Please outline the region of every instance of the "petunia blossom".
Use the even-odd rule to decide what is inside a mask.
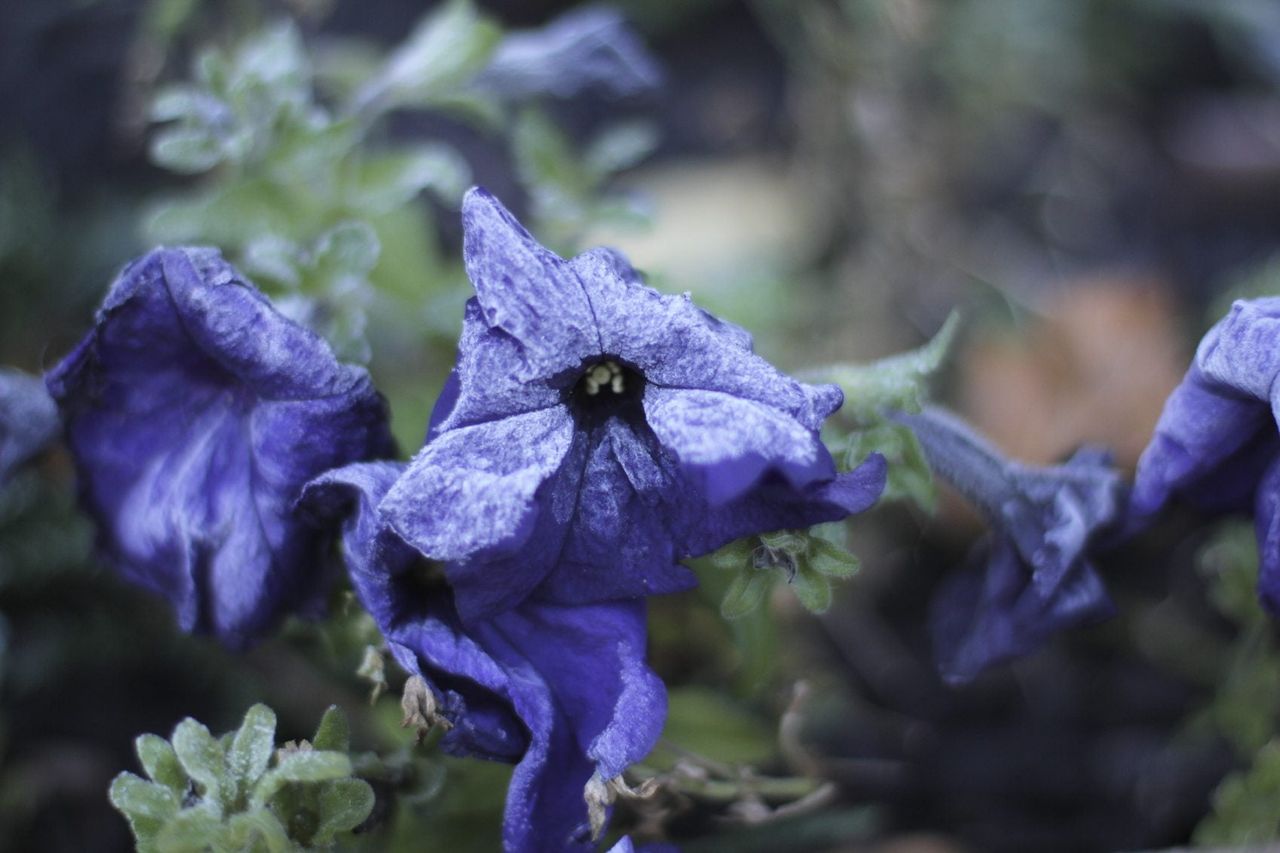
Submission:
[[[505,850],[556,853],[593,850],[585,791],[592,778],[607,782],[650,752],[661,732],[666,712],[666,690],[645,662],[644,601],[568,606],[527,601],[490,619],[463,624],[455,608],[453,594],[435,567],[384,523],[376,508],[405,466],[395,463],[366,463],[326,473],[307,487],[304,505],[324,519],[345,516],[343,543],[347,566],[360,599],[379,624],[394,658],[407,672],[424,677],[433,692],[432,701],[451,726],[441,742],[449,753],[516,763],[507,796],[503,828]]]
[[[638,95],[658,88],[662,82],[662,72],[656,60],[617,10],[600,5],[569,10],[540,29],[508,35],[498,45],[488,64],[476,79],[476,86],[514,100],[545,94],[568,98],[590,88],[621,97]]]
[[[566,261],[543,247],[486,191],[473,188],[464,200],[464,261],[477,295],[466,306],[457,364],[432,415],[427,442],[379,508],[401,537],[431,559],[443,561],[464,620],[494,615],[535,593],[543,601],[578,605],[690,588],[695,578],[677,560],[710,551],[742,535],[836,520],[872,505],[884,487],[885,461],[877,454],[853,472],[839,475],[817,429],[843,401],[836,385],[810,386],[788,378],[752,352],[749,334],[701,310],[686,296],[665,296],[645,286],[620,254],[601,248]]]
[[[98,522],[101,549],[124,577],[169,599],[184,630],[211,633],[230,646],[243,646],[259,636],[285,611],[323,598],[322,535],[297,517],[293,506],[305,482],[331,467],[393,453],[385,404],[363,369],[338,363],[324,340],[278,314],[267,300],[212,249],[159,249],[127,266],[108,292],[91,332],[46,378],[64,417],[68,442],[76,462],[82,501]]]
[[[4,483],[13,470],[34,456],[57,438],[60,425],[56,406],[40,378],[9,368],[1,368],[0,373],[0,486]]]
[[[1184,379],[1167,400],[1151,440],[1139,461],[1130,502],[1130,528],[1142,527],[1175,496],[1214,513],[1253,511],[1260,552],[1259,593],[1262,602],[1273,615],[1280,616],[1280,433],[1277,429],[1280,393],[1275,381],[1280,374],[1280,297],[1236,301],[1229,313],[1206,334]]]
[[[930,607],[935,653],[943,676],[953,683],[968,681],[994,663],[1033,652],[1058,631],[1114,615],[1114,607],[1089,558],[1090,549],[1118,521],[1123,505],[1122,484],[1105,451],[1090,447],[1082,448],[1063,465],[1043,468],[1026,466],[1006,459],[958,418],[937,408],[895,416],[917,435],[932,469],[980,509],[994,529],[986,547],[980,549],[969,565],[944,579]]]

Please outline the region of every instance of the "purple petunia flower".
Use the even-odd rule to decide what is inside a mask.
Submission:
[[[1260,554],[1259,595],[1271,614],[1280,617],[1280,435],[1276,429],[1280,390],[1275,383],[1280,371],[1280,297],[1237,301],[1228,315],[1206,334],[1183,381],[1168,398],[1152,438],[1139,461],[1130,502],[1130,526],[1135,529],[1146,523],[1175,495],[1212,512],[1254,511]]]
[[[45,448],[58,436],[60,425],[56,406],[40,378],[12,369],[0,369],[0,486],[4,483],[12,471]]]
[[[1122,486],[1105,450],[1084,447],[1062,466],[1035,469],[1006,459],[958,418],[935,408],[920,413],[895,415],[917,434],[931,467],[981,510],[996,530],[987,550],[971,565],[944,580],[930,606],[935,651],[943,677],[954,683],[967,681],[994,663],[1033,652],[1059,630],[1112,616],[1115,609],[1088,558],[1089,547],[1118,520],[1122,507]]]
[[[241,647],[260,635],[283,612],[322,597],[321,536],[294,514],[294,503],[306,481],[332,467],[393,452],[385,405],[363,369],[339,364],[323,339],[279,315],[267,300],[212,249],[160,249],[129,265],[109,290],[90,334],[46,378],[66,420],[68,442],[76,461],[83,503],[97,519],[103,551],[125,577],[168,598],[183,629],[211,633],[227,644]]]
[[[658,88],[662,82],[662,72],[656,60],[616,9],[594,6],[570,10],[540,29],[509,35],[500,42],[486,67],[477,78],[476,86],[516,100],[544,94],[567,98],[587,89],[597,89],[618,97],[634,96]]]
[[[746,332],[708,315],[684,296],[664,296],[645,286],[620,255],[602,248],[565,261],[537,243],[491,195],[475,188],[464,199],[465,264],[478,294],[467,305],[456,367],[433,413],[427,443],[379,507],[401,537],[431,559],[444,561],[459,612],[466,620],[494,615],[536,593],[542,601],[573,604],[630,598],[691,588],[695,578],[677,560],[705,553],[743,535],[836,520],[872,505],[884,487],[885,461],[877,454],[855,471],[839,476],[817,430],[843,400],[836,385],[808,386],[785,376],[753,353]]]
[[[404,469],[401,463],[368,463],[328,472],[308,486],[303,503],[322,517],[344,515],[344,553],[357,593],[380,627],[397,662],[409,673],[422,675],[432,687],[437,705],[452,724],[441,743],[449,753],[517,763],[507,796],[503,833],[506,850],[560,852],[592,849],[584,789],[593,776],[607,782],[650,752],[660,734],[666,713],[666,694],[662,683],[645,663],[645,609],[642,601],[566,606],[527,601],[490,619],[461,623],[452,592],[432,565],[384,524],[376,507]]]

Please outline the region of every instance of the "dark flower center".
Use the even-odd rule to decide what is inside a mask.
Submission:
[[[643,418],[640,402],[642,398],[645,381],[642,374],[618,360],[609,357],[585,365],[575,384],[568,390],[567,403],[579,422],[588,425],[601,422],[611,417],[620,417],[627,420]]]

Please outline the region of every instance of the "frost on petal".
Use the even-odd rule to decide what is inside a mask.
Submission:
[[[1257,492],[1255,519],[1255,527],[1258,540],[1259,556],[1259,568],[1258,591],[1261,602],[1267,611],[1274,617],[1280,618],[1280,456],[1276,456],[1268,465]]]
[[[45,379],[66,421],[67,440],[76,461],[83,503],[98,521],[102,549],[125,577],[170,599],[183,629],[213,633],[229,645],[242,646],[260,636],[285,611],[322,600],[326,579],[320,573],[324,535],[299,520],[292,507],[304,483],[327,468],[393,452],[385,406],[363,369],[339,364],[321,338],[284,318],[211,249],[159,249],[128,267],[109,291],[90,335]]]
[[[453,725],[443,744],[453,752],[518,762],[509,788],[503,834],[507,851],[591,851],[583,789],[594,773],[609,779],[649,753],[660,734],[666,711],[666,689],[644,662],[645,636],[644,608],[641,602],[564,607],[528,601],[493,618],[463,623],[457,615],[449,587],[431,580],[430,565],[385,524],[377,508],[401,471],[401,465],[355,465],[325,474],[309,485],[303,501],[308,510],[328,518],[345,516],[344,551],[356,590],[387,638],[398,662],[411,673],[422,674],[433,688]]]
[[[674,453],[686,471],[699,482],[702,492],[713,507],[740,497],[771,471],[799,490],[818,480],[830,480],[835,474],[834,461],[815,433],[788,415],[773,408],[719,392],[664,388],[652,385],[645,389],[645,418],[662,445]]]
[[[589,7],[568,11],[539,30],[510,34],[497,47],[489,64],[477,79],[476,86],[512,99],[521,99],[543,94],[566,98],[588,89],[598,89],[616,96],[632,96],[655,89],[663,82],[660,67],[638,37],[615,10],[605,7]]]
[[[563,539],[563,528],[573,513],[578,485],[571,452],[576,441],[572,420],[562,405],[487,423],[442,432],[421,451],[383,501],[382,512],[399,535],[429,558],[449,562],[449,581],[454,585],[460,610],[468,618],[495,613],[522,600],[541,581],[549,567],[547,558],[538,559],[541,550]]]
[[[507,368],[521,380],[547,378],[576,368],[591,356],[601,354],[592,308],[579,278],[569,264],[539,244],[493,196],[481,188],[471,188],[463,199],[464,261],[468,275],[475,288],[482,315],[489,326],[513,337],[519,346],[520,362]]]
[[[60,427],[57,408],[41,379],[13,369],[0,368],[0,486],[4,483],[11,472],[39,452],[57,437]]]
[[[714,317],[693,303],[688,294],[670,297],[645,286],[623,257],[610,249],[598,249],[580,255],[571,262],[586,283],[598,324],[602,350],[622,356],[653,384],[670,388],[716,391],[763,404],[789,414],[810,430],[815,430],[844,402],[840,390],[834,385],[810,386],[788,377],[751,351],[751,336],[737,326]]]

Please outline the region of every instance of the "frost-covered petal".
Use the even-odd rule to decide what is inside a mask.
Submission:
[[[1280,456],[1276,456],[1267,467],[1257,492],[1255,519],[1259,551],[1259,568],[1258,591],[1261,602],[1271,615],[1280,618]]]
[[[467,619],[497,612],[522,600],[542,579],[550,566],[537,559],[537,552],[567,524],[576,504],[577,484],[570,452],[576,440],[572,419],[565,408],[558,406],[487,423],[441,432],[418,455],[384,500],[380,511],[403,539],[432,559],[449,562],[448,575],[458,597],[458,607]],[[565,477],[556,476],[564,467]]]
[[[461,625],[450,592],[439,575],[439,568],[430,566],[422,555],[402,540],[384,523],[376,507],[405,468],[404,463],[360,463],[325,473],[307,485],[302,502],[305,509],[328,522],[343,518],[343,555],[358,598],[376,621],[398,663],[409,672],[423,675],[438,693],[446,717],[454,724],[444,738],[444,747],[453,754],[518,761],[529,744],[527,730],[507,701],[509,675]]]
[[[41,379],[11,368],[0,368],[0,486],[12,471],[39,452],[57,437],[60,426],[57,408]]]
[[[512,367],[520,364],[523,357],[521,345],[509,335],[489,327],[476,299],[472,298],[466,305],[457,363],[432,413],[428,441],[441,431],[488,422],[556,405],[562,402],[562,392],[550,383],[536,380],[522,381]]]
[[[631,96],[655,89],[662,83],[662,74],[656,61],[616,10],[606,7],[587,7],[568,11],[538,30],[510,34],[498,45],[488,65],[475,81],[477,86],[512,99],[520,99],[543,94],[568,97],[587,89],[599,89],[617,96]]]
[[[565,261],[539,244],[493,196],[481,188],[471,188],[463,199],[464,258],[467,274],[475,288],[482,315],[489,326],[511,336],[518,343],[520,361],[507,369],[520,380],[543,380],[578,368],[585,360],[601,352],[592,308],[579,276]]]
[[[788,415],[770,407],[721,392],[665,388],[651,384],[646,387],[644,401],[646,419],[661,444],[675,454],[684,468],[697,481],[710,504],[716,506],[735,499],[756,485],[766,473],[775,472],[798,490],[818,480],[830,480],[835,474],[834,461],[815,433]]]
[[[623,257],[610,249],[597,249],[575,257],[571,263],[588,285],[603,352],[619,355],[646,377],[651,384],[673,388],[716,391],[770,406],[790,415],[813,431],[844,402],[841,391],[834,385],[811,386],[788,377],[751,351],[751,337],[743,329],[714,317],[696,305],[687,293],[676,296],[664,295],[644,285]]]
[[[308,510],[328,519],[344,516],[344,552],[358,595],[377,621],[399,663],[409,672],[422,675],[433,686],[453,727],[443,741],[452,752],[518,762],[509,791],[504,827],[504,847],[511,851],[591,850],[583,789],[593,775],[611,779],[649,752],[660,734],[667,709],[664,685],[644,662],[645,625],[642,601],[565,607],[528,601],[493,618],[464,624],[458,617],[449,588],[431,579],[430,566],[382,520],[378,507],[404,468],[395,464],[365,464],[327,472],[308,486],[303,501]]]
[[[127,268],[108,293],[92,333],[45,379],[67,422],[67,439],[76,461],[83,501],[98,521],[102,547],[124,576],[169,598],[184,629],[211,632],[231,646],[255,640],[284,611],[323,597],[326,578],[318,574],[324,535],[298,519],[292,507],[304,483],[329,467],[393,452],[384,405],[363,369],[339,364],[323,340],[281,316],[212,249],[159,249]]]

